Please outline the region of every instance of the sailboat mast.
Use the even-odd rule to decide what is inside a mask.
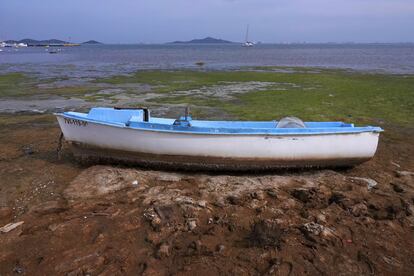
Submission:
[[[246,36],[245,41],[248,42],[249,28],[249,24],[247,25]]]

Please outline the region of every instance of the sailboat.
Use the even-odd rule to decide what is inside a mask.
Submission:
[[[242,47],[253,47],[254,45],[254,43],[248,40],[250,39],[248,39],[249,33],[249,25],[247,25],[246,36],[245,41],[242,45]]]

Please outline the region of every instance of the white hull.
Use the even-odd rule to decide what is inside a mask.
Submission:
[[[58,116],[59,123],[66,140],[74,144],[89,148],[102,149],[104,154],[110,154],[109,151],[128,153],[128,156],[139,155],[157,157],[156,162],[163,163],[163,156],[170,162],[169,156],[181,157],[179,162],[198,163],[209,163],[209,160],[231,162],[236,163],[241,162],[248,166],[252,165],[274,167],[284,167],[338,165],[353,165],[371,159],[376,151],[379,137],[379,133],[375,132],[328,134],[284,135],[225,134],[206,134],[167,132],[126,128],[89,122],[84,125],[71,124],[66,122],[62,116]]]

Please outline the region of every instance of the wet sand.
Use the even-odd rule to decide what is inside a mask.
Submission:
[[[24,222],[0,232],[0,275],[19,273],[27,275],[119,275],[163,275],[167,274],[192,275],[233,274],[304,275],[336,274],[347,275],[412,275],[414,271],[414,140],[414,129],[400,128],[393,125],[381,125],[386,131],[381,137],[378,151],[373,160],[348,170],[313,170],[255,174],[191,173],[146,170],[134,167],[91,165],[79,165],[65,146],[59,161],[56,154],[59,129],[52,115],[1,115],[0,131],[0,227],[11,223]]]

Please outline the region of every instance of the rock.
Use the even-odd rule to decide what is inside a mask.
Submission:
[[[328,201],[329,204],[334,204],[332,203],[339,204],[340,204],[347,200],[346,196],[342,193],[340,192],[336,192],[334,191]]]
[[[35,213],[41,215],[43,215],[55,213],[60,213],[67,210],[68,208],[65,201],[48,201],[33,207],[30,210],[31,213]]]
[[[33,145],[25,145],[22,149],[25,155],[31,155],[35,153],[34,148],[33,150]]]
[[[170,256],[170,246],[168,244],[164,243],[159,246],[159,247],[156,254],[156,257],[160,259],[163,259]]]
[[[359,203],[352,206],[351,211],[352,214],[357,217],[364,216],[368,214],[368,207],[363,203]]]
[[[320,223],[326,223],[327,221],[326,216],[323,214],[318,214],[316,217],[316,218],[319,224]]]
[[[404,189],[400,186],[397,184],[391,183],[392,186],[394,191],[398,193],[403,193],[404,191]]]
[[[269,188],[271,189],[267,189],[266,192],[269,196],[273,198],[277,198],[277,193],[275,189]]]
[[[243,202],[241,198],[236,196],[231,195],[227,197],[227,200],[230,204],[235,205],[242,205],[242,201]]]
[[[263,191],[260,190],[258,191],[253,192],[250,194],[251,198],[259,200],[263,200],[265,197],[265,195]]]
[[[281,206],[282,209],[286,211],[287,210],[295,208],[296,204],[296,201],[294,199],[290,198],[289,198],[285,200],[284,200]]]
[[[148,208],[150,209],[145,210],[143,215],[146,220],[150,222],[150,224],[153,229],[158,231],[161,227],[162,223],[162,221],[158,214],[157,214],[153,208]]]
[[[303,230],[304,230],[309,233],[312,234],[316,235],[320,235],[325,228],[324,226],[314,222],[308,222],[310,223],[305,223],[303,226]]]
[[[198,252],[200,252],[202,247],[202,244],[200,240],[199,240],[192,242],[189,246],[189,248],[194,250]]]
[[[225,246],[223,244],[219,244],[218,246],[217,244],[216,251],[219,253],[223,253],[225,249]]]
[[[199,207],[206,208],[207,206],[207,201],[205,200],[201,200],[197,202],[197,204]]]
[[[374,180],[369,178],[355,177],[350,177],[351,179],[356,180],[363,181],[367,183],[367,186],[368,190],[369,190],[375,187],[378,183]]]
[[[194,230],[197,226],[197,224],[196,219],[188,219],[186,225],[187,223],[187,229],[190,231]]]
[[[0,232],[3,233],[7,233],[15,229],[24,223],[24,221],[19,221],[21,222],[11,223],[10,223],[2,227],[0,227]]]
[[[298,188],[291,191],[291,195],[295,198],[303,203],[307,203],[313,198],[315,193],[315,189],[308,189],[302,188]]]
[[[23,268],[20,266],[16,266],[13,268],[13,272],[17,274],[21,274],[25,272],[24,268]]]

